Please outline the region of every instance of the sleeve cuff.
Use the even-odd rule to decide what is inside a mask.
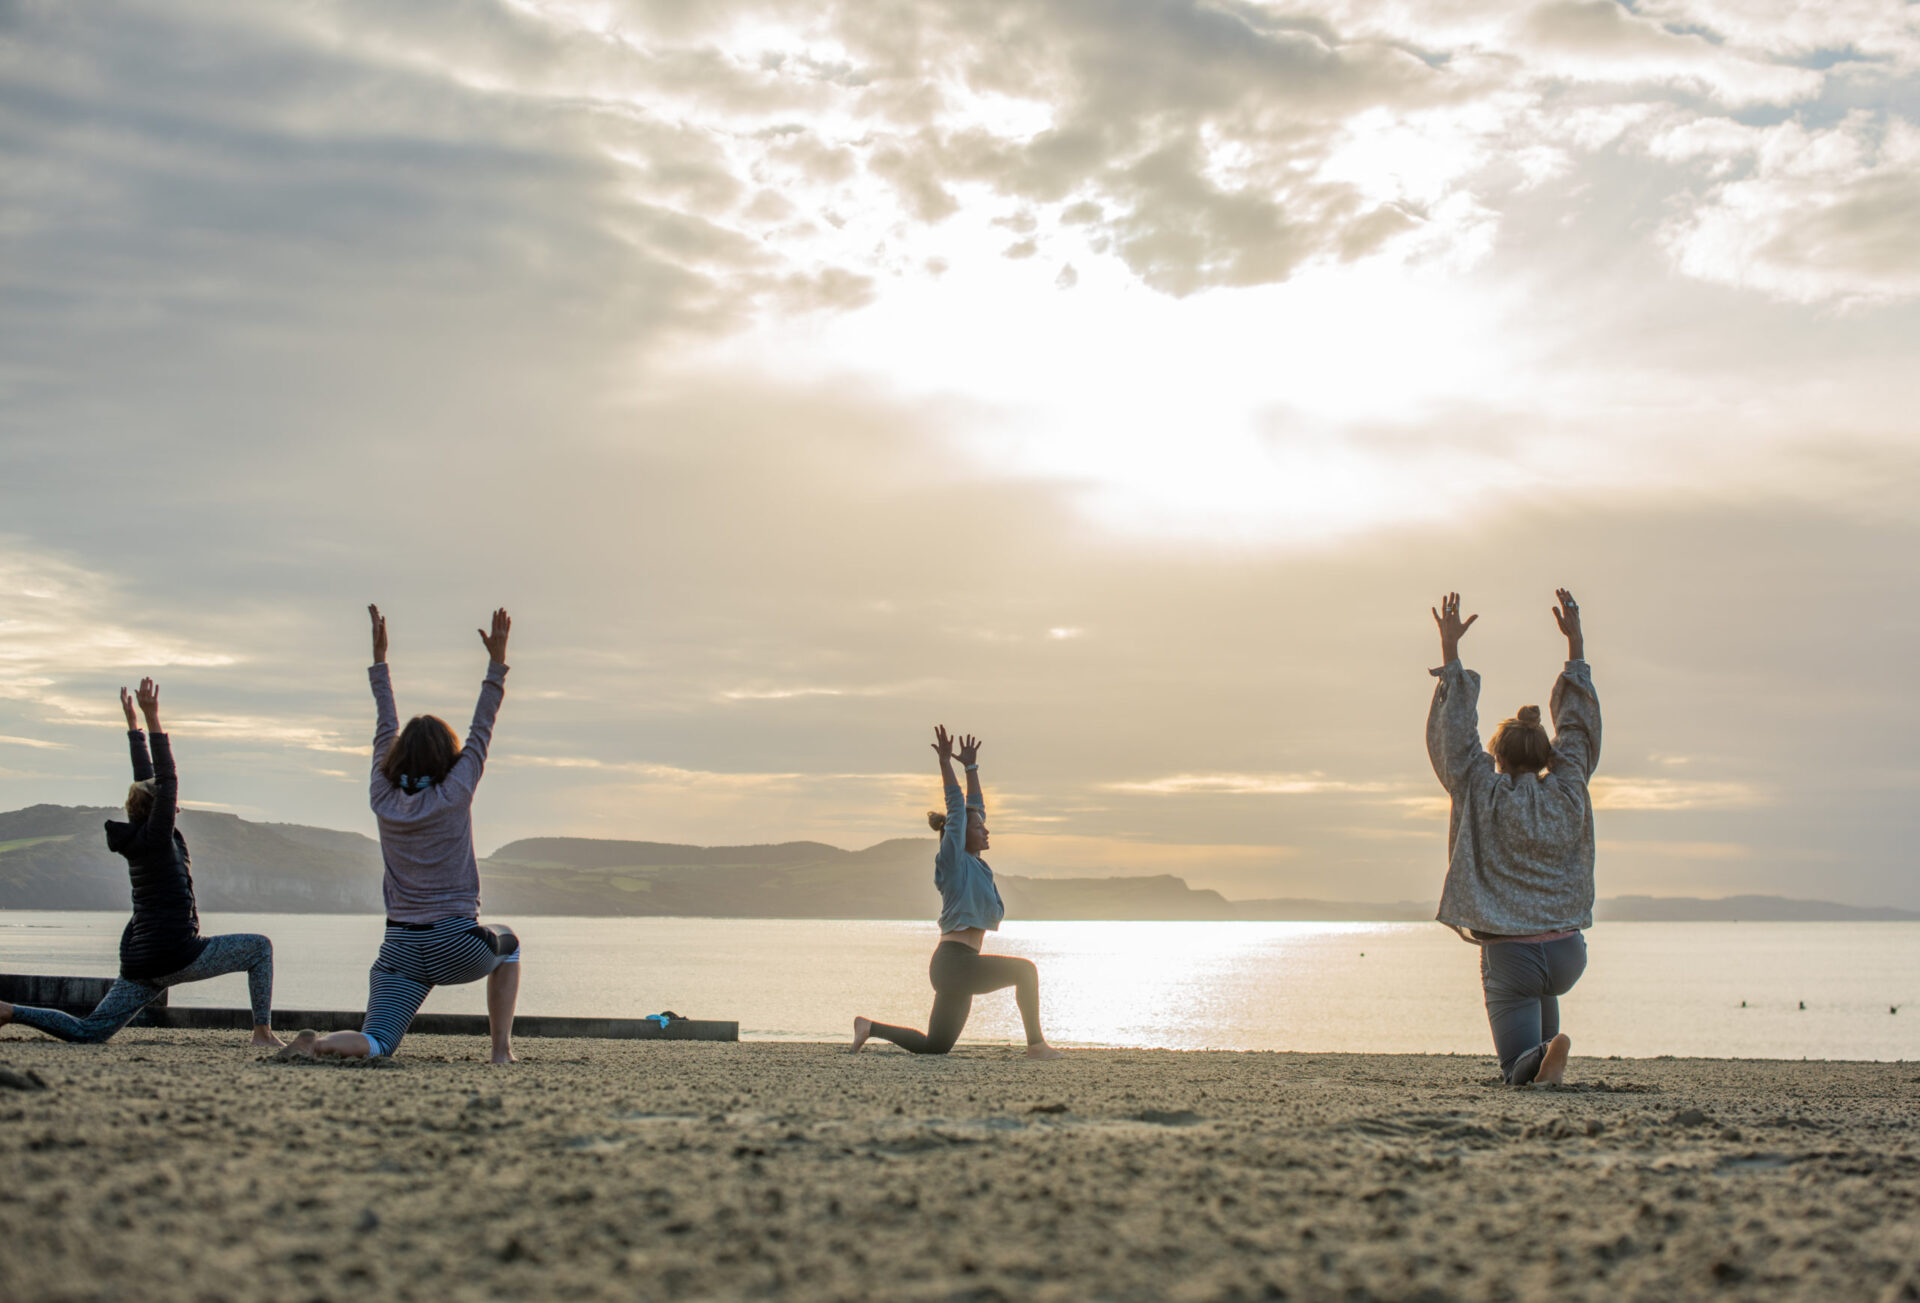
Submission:
[[[503,663],[490,661],[485,678],[486,682],[498,684],[503,684],[506,675],[510,667]]]

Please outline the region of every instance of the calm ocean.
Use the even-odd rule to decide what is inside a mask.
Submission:
[[[1050,1037],[1064,1045],[1367,1052],[1489,1053],[1474,950],[1435,924],[1009,922],[988,950],[1027,956],[1041,965],[1043,1014]],[[1920,1060],[1920,923],[1747,924],[1624,923],[1594,928],[1586,977],[1561,1004],[1579,1055]],[[536,917],[512,920],[526,952],[520,1009],[528,1013],[631,1016],[670,1008],[689,1017],[738,1019],[744,1039],[835,1040],[847,1037],[854,1014],[921,1026],[931,1001],[925,970],[935,937],[927,922]],[[366,969],[379,945],[382,920],[372,916],[209,915],[203,931],[264,931],[276,941],[276,1003],[288,1008],[363,1009]],[[112,975],[123,914],[0,911],[0,971]],[[966,1041],[1017,1044],[1020,1026],[1009,992],[977,998]],[[245,1006],[244,979],[238,975],[175,990],[178,1005]],[[426,1008],[483,1013],[483,986],[436,989]]]

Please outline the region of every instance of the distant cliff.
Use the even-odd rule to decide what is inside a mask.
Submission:
[[[182,809],[177,823],[192,853],[197,899],[202,910],[245,912],[378,912],[382,907],[380,884],[382,861],[377,843],[363,835],[294,825],[254,823],[229,814]],[[120,809],[41,805],[0,815],[0,909],[125,910],[130,902],[126,861],[107,850],[102,825],[108,818],[125,818]]]
[[[482,862],[483,895],[489,915],[676,916],[791,918],[927,919],[937,914],[931,837],[891,840],[854,852],[815,842],[719,847],[546,836],[510,843]],[[191,847],[199,905],[208,911],[379,913],[382,864],[377,842],[360,834],[288,824],[255,823],[227,814],[182,810],[179,824]],[[1011,917],[1024,919],[1428,921],[1433,904],[1282,899],[1232,901],[1174,876],[1047,878],[1002,874],[998,878]],[[124,910],[129,902],[125,862],[107,850],[100,824],[118,810],[41,805],[0,814],[0,910]],[[1629,896],[1599,902],[1598,921],[1855,921],[1920,919],[1920,913],[1758,895],[1709,900]]]

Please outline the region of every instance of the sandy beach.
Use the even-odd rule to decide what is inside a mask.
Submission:
[[[1029,1064],[1012,1049],[969,1048],[941,1060],[823,1045],[628,1043],[523,1039],[519,1066],[488,1070],[481,1042],[414,1036],[399,1060],[356,1066],[279,1064],[221,1034],[129,1030],[106,1047],[65,1047],[11,1028],[0,1039],[0,1223],[0,1296],[9,1300],[240,1299],[1261,1299],[1920,1299],[1920,1065],[1578,1059],[1566,1089],[1503,1089],[1488,1058],[1080,1050],[1062,1063]]]

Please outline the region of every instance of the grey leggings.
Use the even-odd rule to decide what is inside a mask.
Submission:
[[[138,980],[119,978],[92,1012],[82,1019],[57,1010],[20,1005],[15,1006],[13,1020],[68,1042],[96,1044],[108,1040],[169,987],[242,971],[247,972],[252,1019],[256,1026],[270,1025],[273,975],[272,942],[259,934],[228,934],[209,938],[200,956],[186,967],[165,976]]]
[[[928,972],[936,994],[927,1032],[876,1023],[871,1024],[871,1036],[893,1043],[914,1054],[945,1054],[953,1048],[967,1020],[973,996],[1012,986],[1030,1045],[1041,1043],[1037,968],[1031,961],[1018,957],[982,955],[960,942],[943,941],[937,946]]]
[[[1515,1086],[1530,1083],[1537,1073],[1547,1044],[1559,1031],[1558,997],[1569,991],[1583,973],[1588,959],[1584,935],[1577,934],[1553,942],[1499,942],[1482,945],[1481,962],[1485,1003],[1504,1081]]]

